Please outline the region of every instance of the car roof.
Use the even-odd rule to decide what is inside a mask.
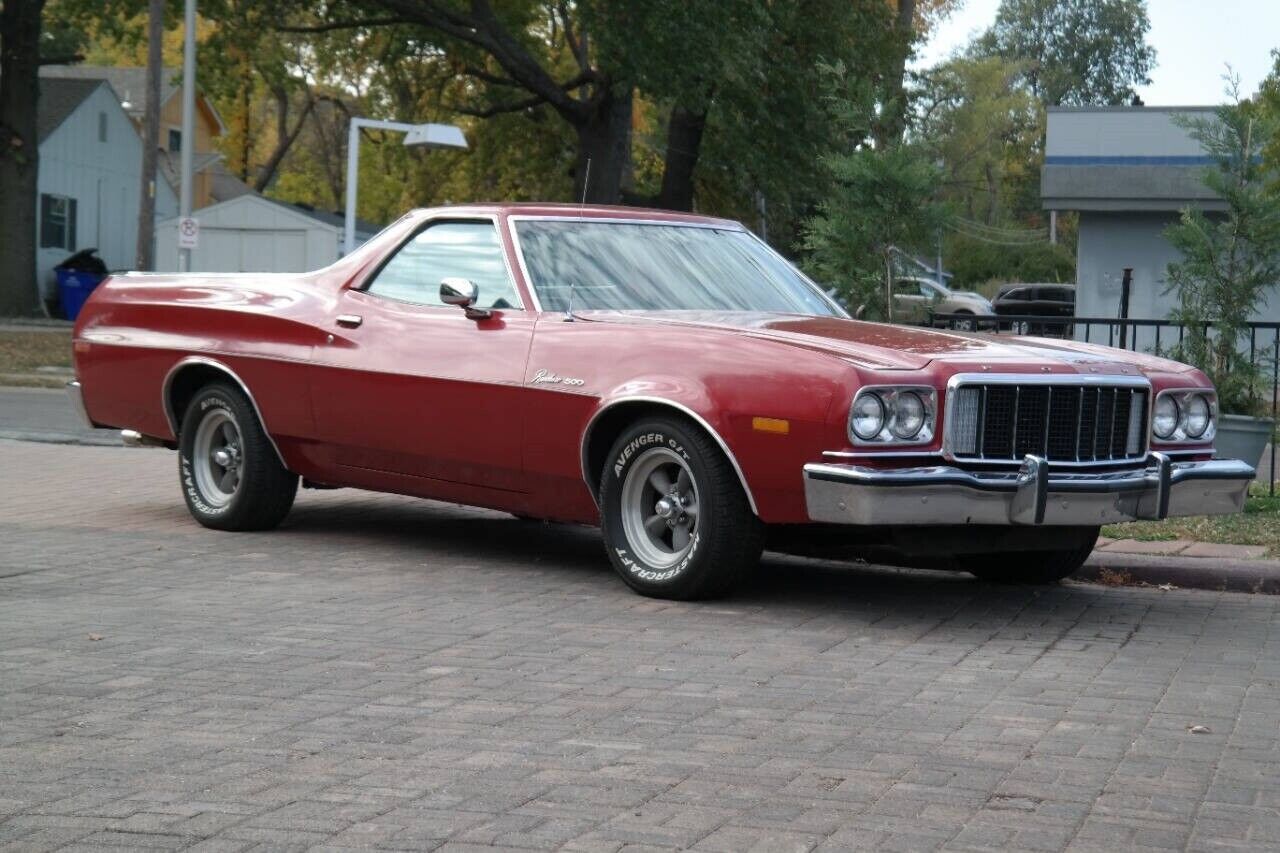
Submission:
[[[451,205],[417,209],[412,213],[419,215],[443,213],[539,217],[579,217],[585,219],[629,220],[710,225],[737,230],[745,230],[744,226],[733,220],[676,211],[624,206],[535,202],[510,202]]]

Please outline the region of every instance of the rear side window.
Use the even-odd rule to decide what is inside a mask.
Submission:
[[[521,304],[507,270],[499,237],[493,222],[443,222],[428,226],[403,245],[365,288],[367,292],[399,301],[430,306],[443,306],[439,293],[441,281],[446,278],[463,278],[472,282],[478,289],[477,308],[520,309]]]
[[[1060,287],[1048,287],[1040,289],[1040,299],[1048,301],[1061,302],[1073,302],[1073,296],[1069,289]]]

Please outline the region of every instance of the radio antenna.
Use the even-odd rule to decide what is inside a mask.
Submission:
[[[591,166],[591,159],[589,156],[586,161],[584,180],[579,209],[578,214],[578,219],[580,223],[585,221],[585,207],[589,186]],[[568,307],[566,321],[572,321],[575,319],[574,314],[574,303],[575,279],[571,276],[569,284]]]

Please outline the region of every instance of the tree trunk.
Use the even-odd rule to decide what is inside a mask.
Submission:
[[[284,158],[296,140],[314,107],[315,102],[309,91],[300,115],[293,129],[289,129],[288,122],[289,92],[282,88],[276,91],[278,115],[277,144],[267,161],[261,168],[253,189],[263,193],[271,184]]]
[[[248,181],[252,170],[253,136],[252,109],[253,70],[246,58],[242,63],[242,72],[239,91],[240,101],[240,148],[238,176],[241,181]]]
[[[875,133],[877,143],[882,146],[895,145],[902,141],[906,120],[906,101],[905,82],[906,66],[915,36],[914,31],[916,0],[898,0],[892,36],[894,42],[894,55],[886,76],[885,99],[884,111]]]
[[[144,119],[143,152],[138,230],[134,267],[142,271],[151,271],[154,266],[155,204],[158,152],[160,141],[160,123],[163,33],[164,0],[150,0],[148,16],[148,41],[146,113]]]
[[[0,316],[22,316],[36,313],[40,303],[37,276],[37,257],[38,149],[37,124],[39,53],[43,0],[7,0],[0,11],[0,257]]]
[[[670,118],[662,184],[656,202],[656,207],[681,211],[692,211],[694,191],[693,179],[699,156],[707,115],[706,110],[695,112],[676,104],[672,111]]]
[[[630,140],[633,94],[631,89],[606,93],[599,105],[584,122],[577,124],[578,152],[575,173],[575,201],[600,204],[617,204],[621,200],[622,178],[630,156]]]

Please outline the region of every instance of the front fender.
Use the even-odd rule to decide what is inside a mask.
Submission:
[[[696,383],[672,377],[633,379],[613,389],[597,403],[582,431],[580,453],[584,480],[594,495],[595,466],[593,450],[599,452],[599,446],[592,441],[595,430],[610,419],[611,414],[626,409],[670,409],[697,423],[718,445],[735,471],[753,513],[760,514],[747,478],[733,449],[723,435],[725,424],[722,411],[715,406],[706,388]]]

